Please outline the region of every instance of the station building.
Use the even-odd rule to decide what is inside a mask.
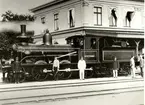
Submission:
[[[136,47],[136,54],[141,53],[142,53],[144,46],[144,22],[143,18],[144,14],[144,1],[142,0],[53,0],[49,2],[31,9],[31,10],[35,15],[36,19],[35,22],[40,23],[46,28],[48,28],[52,35],[54,40],[58,42],[60,44],[66,44],[66,38],[72,36],[86,36],[86,40],[84,40],[88,43],[84,46],[89,49],[92,42],[92,40],[96,40],[96,43],[98,40],[102,40],[103,46],[108,46],[123,47],[132,46]],[[42,36],[41,32],[38,32],[34,37],[34,41],[37,42],[42,41]],[[97,44],[99,46],[100,46],[98,42]]]

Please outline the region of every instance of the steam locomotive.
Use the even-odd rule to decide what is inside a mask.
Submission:
[[[59,79],[79,78],[78,77],[78,72],[77,63],[81,56],[83,56],[87,64],[87,67],[85,71],[85,78],[104,76],[112,76],[112,64],[114,56],[116,56],[119,64],[119,75],[127,75],[130,73],[129,70],[129,60],[131,56],[131,55],[135,55],[135,47],[132,45],[130,40],[130,45],[128,45],[123,41],[119,42],[118,38],[90,36],[87,36],[77,35],[66,38],[67,45],[52,44],[52,38],[51,34],[44,34],[43,39],[43,44],[41,45],[37,45],[30,43],[28,43],[28,40],[32,38],[27,36],[26,35],[26,25],[21,25],[21,36],[17,36],[20,41],[19,43],[13,45],[13,54],[14,60],[16,56],[19,57],[19,60],[21,64],[20,77],[21,82],[25,81],[26,79],[30,79],[39,81],[46,80],[51,80],[54,74],[53,73],[52,68],[54,57],[58,58],[60,62],[60,69],[57,73]],[[13,81],[13,70],[12,70],[8,72],[8,77],[9,81]]]

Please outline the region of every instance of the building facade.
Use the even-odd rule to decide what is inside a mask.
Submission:
[[[31,9],[31,11],[35,14],[36,20],[37,23],[41,23],[44,27],[49,29],[52,35],[54,40],[58,41],[58,43],[63,44],[65,44],[65,38],[72,36],[78,35],[87,36],[93,35],[97,37],[103,37],[103,36],[119,38],[128,38],[135,39],[136,46],[139,47],[138,44],[139,40],[144,38],[144,24],[143,18],[144,8],[144,4],[143,0],[118,0],[120,1],[114,0],[55,0],[48,3]],[[39,31],[37,36],[36,34],[34,38],[36,42],[42,40],[42,38],[41,31]]]

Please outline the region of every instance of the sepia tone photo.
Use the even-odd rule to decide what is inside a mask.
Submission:
[[[144,105],[144,29],[144,0],[0,0],[0,105]]]

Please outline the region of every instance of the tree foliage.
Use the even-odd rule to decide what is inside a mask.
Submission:
[[[0,32],[0,49],[3,50],[7,50],[7,51],[11,50],[13,44],[16,43],[17,43],[17,39],[15,38],[21,33],[9,30],[5,30],[5,31]]]
[[[27,14],[28,15],[20,14],[20,15],[12,13],[11,11],[7,11],[3,14],[2,15],[2,20],[3,22],[8,21],[34,21],[35,20],[34,16]]]

